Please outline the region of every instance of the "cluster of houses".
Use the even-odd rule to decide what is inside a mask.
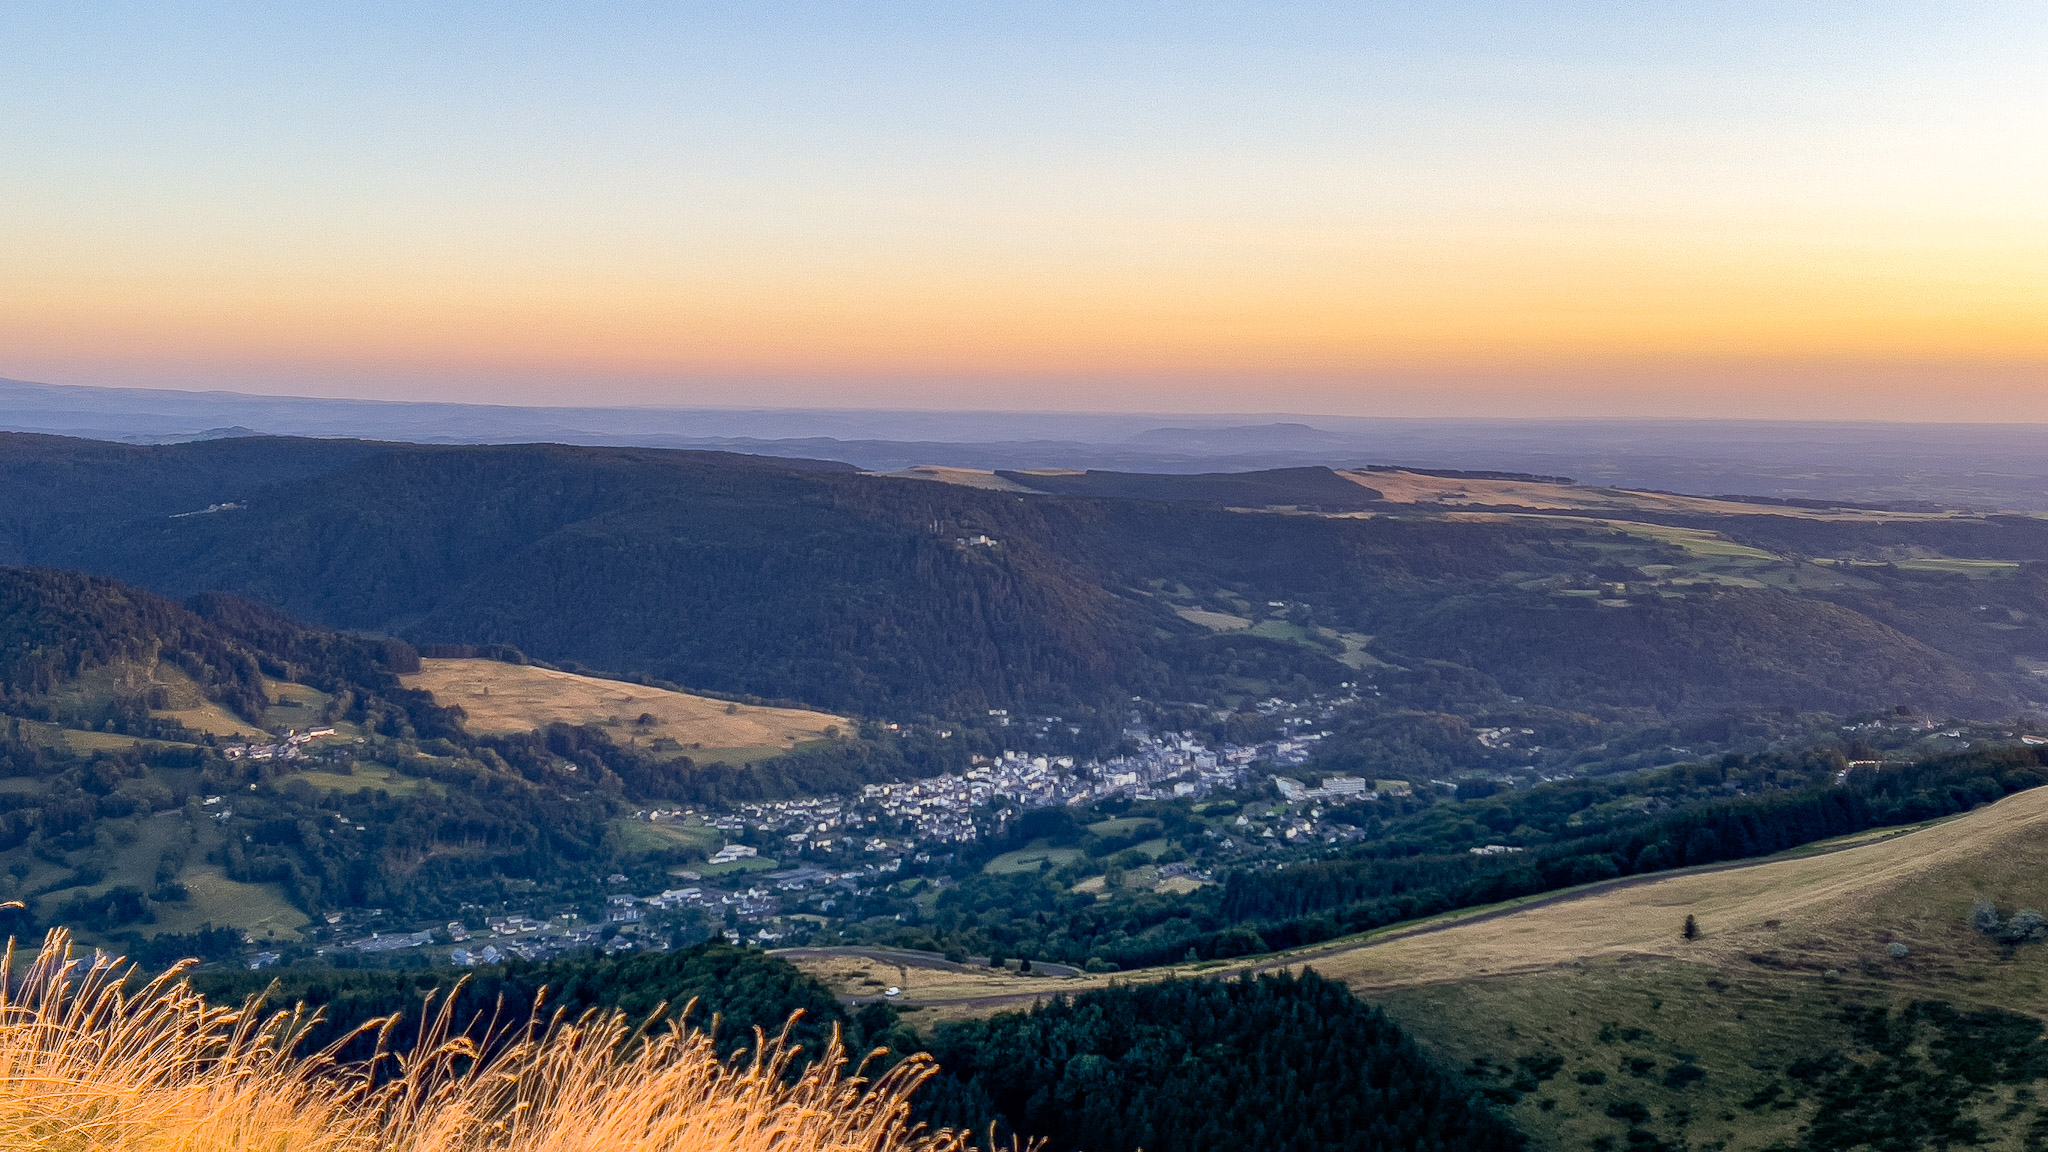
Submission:
[[[1081,805],[1118,796],[1140,800],[1204,795],[1217,788],[1236,788],[1245,784],[1250,764],[1261,757],[1263,750],[1226,745],[1216,751],[1188,733],[1157,735],[1135,725],[1123,733],[1133,751],[1102,761],[1038,755],[1010,750],[961,774],[898,783],[869,785],[863,789],[862,804],[892,823],[909,823],[919,843],[934,844],[975,841],[984,830],[975,823],[975,811],[999,801],[1024,809],[1065,805]]]
[[[867,785],[858,797],[815,797],[744,803],[716,812],[686,806],[642,811],[640,817],[654,821],[698,821],[735,839],[749,830],[782,838],[791,856],[810,851],[838,851],[899,860],[923,847],[976,841],[992,829],[977,821],[992,804],[1021,809],[1085,804],[1118,797],[1135,801],[1198,797],[1251,784],[1252,764],[1263,762],[1282,769],[1304,764],[1327,733],[1308,729],[1358,696],[1290,701],[1274,697],[1250,706],[1277,721],[1283,736],[1258,745],[1212,747],[1191,732],[1155,733],[1135,720],[1123,732],[1123,753],[1102,761],[1008,749],[992,759],[978,758],[968,771],[919,780]],[[755,856],[760,849],[730,840],[708,862],[722,866]],[[1048,728],[1059,716],[1023,719],[1027,732]],[[1004,709],[989,712],[1000,725],[1012,720]]]
[[[461,921],[451,921],[444,929],[386,933],[377,932],[336,945],[337,950],[374,954],[426,947],[445,941],[455,943],[449,958],[458,966],[489,964],[514,957],[538,963],[564,954],[598,948],[615,951],[637,947],[635,940],[619,938],[604,942],[599,925],[578,924],[572,914],[564,914],[561,924],[533,919],[523,913],[486,919],[489,942],[479,945],[470,943],[473,933]]]
[[[1213,749],[1192,733],[1155,733],[1135,724],[1124,731],[1126,753],[1101,761],[1007,750],[992,759],[980,759],[965,772],[909,781],[866,785],[858,797],[818,797],[739,804],[730,811],[712,813],[688,807],[642,811],[641,818],[658,821],[696,819],[733,837],[749,830],[782,837],[791,853],[839,850],[898,860],[922,846],[972,842],[990,831],[976,820],[992,804],[1021,809],[1090,803],[1115,797],[1139,800],[1203,796],[1215,790],[1240,788],[1250,782],[1251,765],[1260,761],[1279,764],[1304,762],[1322,733],[1305,733],[1255,746],[1224,745]],[[729,841],[708,863],[722,866],[757,855],[757,848]]]
[[[830,916],[849,898],[885,886],[910,858],[926,861],[949,844],[971,842],[999,829],[1009,810],[1079,805],[1115,798],[1146,800],[1200,796],[1253,784],[1253,764],[1287,767],[1305,762],[1325,733],[1308,730],[1329,711],[1329,701],[1289,702],[1274,698],[1255,706],[1279,722],[1283,737],[1259,745],[1213,747],[1191,732],[1152,732],[1135,719],[1124,731],[1121,754],[1101,760],[1007,750],[958,774],[864,787],[860,795],[742,803],[714,811],[688,806],[644,810],[644,820],[700,822],[728,838],[707,862],[710,867],[742,864],[766,852],[785,855],[762,837],[776,836],[788,845],[787,856],[825,849],[867,858],[857,870],[806,864],[774,871],[731,874],[725,888],[705,883],[701,872],[676,871],[677,885],[645,896],[621,892],[607,897],[602,924],[581,923],[567,912],[558,924],[515,913],[485,919],[486,942],[473,942],[471,930],[458,920],[438,931],[376,932],[332,946],[370,955],[449,942],[457,965],[489,964],[512,956],[536,961],[579,950],[665,947],[666,932],[657,927],[694,910],[729,939],[771,944],[784,938],[785,904],[804,912]],[[1369,799],[1375,795],[1371,781],[1333,776],[1314,788],[1284,776],[1275,778],[1285,800],[1302,801]],[[1309,814],[1293,813],[1275,823],[1229,831],[1245,837],[1294,840],[1324,832]],[[231,754],[260,758],[291,757],[332,728],[287,734],[278,744]],[[1026,721],[1026,737],[1057,717]]]
[[[1473,730],[1473,734],[1478,743],[1484,747],[1493,750],[1506,750],[1516,743],[1520,738],[1534,736],[1536,731],[1532,728],[1496,727],[1482,727]]]
[[[977,839],[981,833],[975,822],[975,810],[1002,798],[1024,807],[1039,807],[1062,803],[1073,786],[1073,758],[1029,757],[1017,752],[1005,752],[998,760],[973,766],[968,772],[897,783],[866,785],[860,801],[895,826],[908,826],[917,841],[927,844],[964,843]]]
[[[1319,786],[1310,787],[1295,779],[1277,775],[1273,778],[1276,787],[1283,799],[1293,802],[1328,799],[1343,802],[1378,799],[1378,792],[1372,788],[1372,781],[1361,778],[1340,775],[1325,778]]]
[[[435,934],[430,930],[405,933],[382,934],[373,932],[370,936],[348,941],[341,945],[342,949],[367,954],[402,950],[429,945],[435,943]]]
[[[305,754],[305,747],[314,740],[338,735],[333,727],[322,726],[310,728],[304,732],[290,731],[273,743],[267,744],[232,743],[222,746],[221,755],[228,760],[245,759],[253,761],[299,759]]]
[[[597,927],[585,926],[547,935],[504,941],[502,948],[496,943],[487,943],[475,948],[459,946],[451,950],[450,959],[455,966],[466,967],[497,963],[508,958],[516,958],[532,962],[542,962],[567,954],[595,949],[613,953],[634,949],[640,945],[627,937],[617,937],[604,942]]]
[[[778,898],[769,890],[755,883],[739,890],[728,890],[696,883],[687,883],[682,887],[668,889],[653,895],[613,894],[607,899],[607,920],[612,923],[627,924],[640,922],[647,911],[672,911],[697,908],[722,914],[729,911],[740,919],[755,919],[777,915],[780,910]],[[773,876],[790,873],[769,873]]]

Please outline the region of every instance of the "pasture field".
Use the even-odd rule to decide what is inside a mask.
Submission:
[[[317,725],[332,726],[340,737],[351,739],[364,734],[359,727],[342,720],[325,718],[327,711],[335,701],[331,695],[305,685],[266,677],[263,681],[264,692],[270,703],[262,719],[264,730],[279,733],[291,728],[302,731]]]
[[[359,761],[354,764],[352,772],[347,774],[319,770],[299,772],[283,779],[299,780],[319,789],[346,792],[382,790],[393,796],[414,795],[423,789],[437,790],[441,787],[435,782],[401,774],[389,766],[369,761]]]
[[[177,665],[159,660],[146,663],[125,662],[92,668],[57,688],[51,699],[63,707],[88,709],[114,698],[160,691],[165,707],[151,711],[154,716],[175,720],[191,729],[218,736],[253,735],[260,731],[260,723],[236,715],[205,697],[196,683]]]
[[[690,869],[707,878],[728,876],[753,872],[773,871],[781,866],[776,858],[761,856],[755,856],[732,861],[722,864],[691,864]]]
[[[1238,631],[1251,628],[1254,622],[1248,617],[1192,607],[1179,607],[1174,609],[1175,614],[1183,619],[1216,632]]]
[[[180,811],[166,811],[135,822],[129,830],[131,836],[108,863],[103,877],[89,885],[73,885],[49,889],[34,905],[36,911],[46,918],[65,900],[84,895],[98,895],[118,886],[128,886],[146,891],[155,885],[155,868],[164,850],[193,837],[196,832]],[[46,877],[40,868],[28,877],[44,887],[71,879],[70,869],[51,868]]]
[[[1851,522],[1907,521],[1956,518],[1955,512],[1900,512],[1842,508],[1814,509],[1775,504],[1748,503],[1742,500],[1536,481],[1437,476],[1401,471],[1338,470],[1340,476],[1377,491],[1388,503],[1419,505],[1515,507],[1553,511],[1655,512],[1721,516],[1764,515],[1796,519]]]
[[[1991,577],[2011,575],[2021,568],[2020,562],[2007,560],[1958,558],[1935,556],[1918,556],[1892,560],[1843,559],[1824,557],[1815,558],[1812,563],[1830,566],[1837,570],[1896,567],[1902,570],[1951,573],[1974,577]]]
[[[918,465],[897,471],[870,474],[898,478],[932,481],[984,490],[1029,493],[1035,490],[1007,479],[990,470],[932,465]]]
[[[403,678],[405,686],[430,692],[438,704],[464,708],[469,730],[479,734],[505,734],[530,731],[555,723],[604,726],[617,743],[639,745],[657,752],[668,750],[704,763],[722,759],[739,764],[780,754],[804,743],[854,733],[856,725],[846,718],[815,711],[744,705],[652,687],[482,659],[424,659],[421,672]]]
[[[1326,627],[1317,627],[1316,634],[1321,638],[1341,645],[1342,652],[1334,657],[1340,662],[1355,669],[1377,668],[1387,668],[1391,665],[1367,651],[1373,636],[1355,632],[1345,632]]]
[[[169,707],[152,712],[156,716],[173,720],[192,730],[222,737],[257,735],[261,725],[238,716],[203,695],[196,684],[180,669],[172,665],[159,663],[153,672],[153,679],[166,689]]]
[[[304,913],[288,902],[274,886],[251,884],[233,880],[210,864],[189,865],[177,877],[190,893],[186,903],[161,906],[156,924],[137,927],[145,937],[162,932],[192,932],[203,924],[228,925],[247,930],[256,941],[298,942],[300,929],[311,923]]]
[[[1907,559],[1895,562],[1897,567],[1904,570],[1953,573],[1974,577],[2006,576],[2017,572],[2021,566],[2017,561],[1936,557]]]
[[[71,878],[71,871],[36,858],[23,882],[28,890],[45,889],[34,905],[45,919],[56,906],[74,897],[101,895],[122,885],[146,891],[156,886],[156,868],[166,852],[184,848],[186,862],[175,878],[187,889],[187,900],[157,903],[154,922],[126,927],[145,936],[193,931],[206,924],[243,928],[259,941],[295,942],[300,939],[299,930],[310,922],[306,915],[287,901],[274,885],[245,883],[228,878],[219,867],[205,862],[206,853],[219,845],[221,832],[209,822],[190,823],[182,811],[165,811],[133,822],[132,834],[113,855],[103,876],[91,884],[56,887]]]
[[[152,740],[113,733],[86,731],[74,729],[60,729],[53,726],[37,725],[54,742],[60,742],[74,752],[88,754],[97,751],[124,751],[146,744],[169,748],[190,748],[195,746],[182,741]]]
[[[1631,1127],[1682,1137],[1694,1147],[1757,1148],[1794,1145],[1799,1125],[1811,1117],[1805,1109],[1748,1106],[1798,1060],[1849,1047],[1841,990],[1759,970],[1733,973],[1684,961],[1607,961],[1517,977],[1405,988],[1369,996],[1443,1066],[1459,1071],[1476,1090],[1492,1089],[1503,1110],[1540,1150],[1624,1146]],[[1555,1068],[1527,1094],[1504,1093],[1524,1066],[1546,1071]]]
[[[654,822],[642,819],[620,818],[608,822],[625,849],[632,852],[651,852],[678,849],[697,849],[708,853],[715,852],[722,842],[722,836],[717,830],[699,822],[679,823],[671,821]]]
[[[130,664],[91,669],[63,687],[56,695],[57,700],[76,705],[150,691],[161,693],[165,707],[150,710],[153,717],[175,721],[196,732],[224,738],[239,737],[247,739],[290,729],[304,730],[325,723],[349,739],[363,734],[353,724],[324,718],[334,698],[306,685],[263,677],[262,688],[269,703],[260,717],[242,717],[207,698],[184,671],[172,663],[157,661],[148,665]],[[122,736],[111,743],[94,733],[69,734],[70,744],[80,752],[127,746],[135,741]]]
[[[1781,563],[1781,557],[1762,549],[1732,541],[1713,531],[1617,519],[1593,519],[1586,521],[1620,533],[1674,546],[1694,557],[1706,559],[1751,561],[1772,564]]]
[[[1056,869],[1081,858],[1081,849],[1069,847],[1052,847],[1040,841],[1026,847],[1001,854],[987,862],[982,868],[985,873],[1000,874],[1039,871],[1044,863],[1050,862]]]
[[[1299,644],[1320,650],[1322,646],[1313,639],[1310,632],[1301,626],[1285,620],[1265,620],[1256,624],[1248,630],[1248,634],[1264,638]]]
[[[1904,836],[1858,836],[1856,846],[1727,871],[1702,873],[1588,898],[1577,912],[1558,904],[1434,934],[1438,945],[1459,938],[1476,945],[1478,975],[1454,972],[1443,982],[1418,981],[1413,965],[1427,962],[1428,936],[1383,944],[1405,967],[1369,962],[1374,948],[1356,949],[1313,966],[1344,977],[1450,1066],[1471,1067],[1475,1058],[1493,1062],[1496,1072],[1475,1074],[1475,1083],[1497,1086],[1507,1078],[1500,1065],[1561,1058],[1561,1074],[1508,1108],[1537,1149],[1587,1147],[1597,1139],[1619,1144],[1634,1124],[1699,1147],[1756,1148],[1790,1144],[1815,1111],[1793,1101],[1800,1064],[1853,1049],[1845,1014],[1858,1008],[1902,1011],[1915,1002],[1942,1001],[1964,1011],[1993,1008],[2039,1016],[2048,1013],[2048,948],[2029,944],[2008,956],[1967,923],[1971,904],[1989,898],[2005,913],[2048,899],[2048,797],[2036,790]],[[1987,1088],[1961,1112],[1980,1123],[1992,1148],[2024,1148],[2032,1088],[2010,1084]],[[1595,930],[1594,948],[1550,950],[1545,959],[1580,950],[1592,955],[1541,965],[1504,963],[1504,949],[1545,944],[1524,927],[1544,922],[1549,944],[1571,930]],[[1693,910],[1704,930],[1697,941],[1683,940],[1681,915]],[[1660,941],[1624,926],[1631,914],[1665,930]]]

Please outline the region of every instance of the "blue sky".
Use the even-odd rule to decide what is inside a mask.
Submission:
[[[0,253],[17,271],[0,293],[0,374],[74,382],[545,400],[562,388],[638,401],[764,395],[814,402],[1000,406],[1026,386],[1060,402],[1234,404],[1249,387],[1351,410],[1449,410],[1518,395],[1538,412],[1629,397],[1676,412],[1753,404],[1796,366],[1818,414],[1856,394],[1906,405],[1931,371],[1968,376],[1990,404],[2041,383],[2048,176],[2048,6],[2015,4],[1041,4],[247,5],[27,3],[0,8]]]

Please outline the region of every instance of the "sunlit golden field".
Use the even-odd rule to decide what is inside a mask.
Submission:
[[[706,1031],[676,1025],[638,1030],[617,1013],[536,1021],[524,1028],[467,1036],[444,1011],[426,1021],[415,1055],[344,1064],[328,1052],[301,1053],[295,1044],[311,1021],[303,1011],[272,1011],[255,1001],[231,1008],[208,1004],[175,971],[141,985],[130,968],[104,956],[76,957],[60,928],[21,976],[0,986],[0,1149],[332,1152],[637,1152],[647,1150],[765,1152],[962,1152],[963,1136],[912,1128],[907,1098],[933,1067],[913,1058],[870,1082],[853,1073],[836,1042],[797,1077],[788,1075],[799,1053],[779,1038],[758,1038],[752,1054],[721,1062]]]
[[[619,742],[674,748],[702,761],[724,757],[735,762],[772,757],[799,744],[855,732],[856,724],[847,718],[815,711],[740,704],[635,684],[483,659],[427,659],[420,672],[404,677],[405,686],[430,692],[438,705],[462,707],[469,730],[480,733],[527,732],[553,723],[594,724],[614,729]]]

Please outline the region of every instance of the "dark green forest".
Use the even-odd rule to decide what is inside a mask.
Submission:
[[[35,915],[115,936],[146,926],[183,898],[179,870],[201,856],[238,881],[273,885],[307,914],[380,907],[400,920],[453,917],[462,908],[532,900],[600,907],[612,872],[658,875],[664,858],[639,859],[619,841],[612,823],[639,802],[726,803],[857,790],[864,784],[957,770],[986,740],[878,730],[747,768],[656,758],[593,730],[560,725],[526,735],[471,737],[454,714],[396,680],[418,658],[409,646],[309,629],[269,609],[215,593],[182,605],[105,580],[34,570],[0,570],[7,724],[0,769],[31,785],[0,791],[0,851],[20,852],[19,896],[89,890],[92,895],[41,900]],[[2039,748],[1965,752],[1888,769],[1850,768],[1838,749],[1727,756],[1662,769],[1507,788],[1476,778],[1452,796],[1391,794],[1324,814],[1357,832],[1353,843],[1277,856],[1220,850],[1230,817],[1258,795],[1204,805],[1165,801],[1076,817],[1063,808],[1021,815],[996,836],[923,862],[905,860],[900,882],[847,898],[831,937],[1121,969],[1270,951],[1445,911],[1597,881],[1761,855],[1840,835],[1958,812],[2047,780]],[[330,712],[369,733],[361,743],[301,765],[225,759],[215,738],[165,730],[144,699],[109,696],[69,721],[162,742],[79,752],[34,736],[24,721],[57,717],[57,682],[147,658],[173,662],[231,708],[261,705],[259,672],[331,692]],[[1102,901],[1075,885],[1158,862],[1201,860],[1221,882],[1178,895],[1136,890]],[[154,879],[106,887],[109,847],[133,839],[156,813],[193,830],[165,847]],[[1036,842],[1084,849],[1072,862],[1031,872],[984,872],[986,859]],[[346,790],[309,783],[305,768],[337,773],[387,769],[395,786]],[[206,838],[200,795],[232,795],[238,836]],[[1091,834],[1083,822],[1119,812],[1149,818],[1141,833]],[[146,945],[220,955],[226,945],[204,934]],[[1331,761],[1341,768],[1360,745],[1335,741]],[[1489,843],[1515,851],[1473,855]]]
[[[717,1027],[723,1053],[752,1048],[756,1029],[772,1034],[800,1012],[792,1037],[814,1054],[837,1029],[855,1057],[886,1048],[885,1064],[914,1052],[930,1052],[942,1069],[917,1095],[918,1118],[928,1123],[1041,1139],[1053,1150],[1107,1149],[1205,1152],[1238,1147],[1401,1149],[1513,1149],[1523,1142],[1490,1108],[1541,1088],[1565,1063],[1554,1056],[1495,1061],[1515,1081],[1479,1089],[1430,1062],[1380,1011],[1314,974],[1119,986],[992,1017],[915,1030],[888,1004],[850,1009],[789,964],[756,951],[709,944],[657,956],[507,964],[460,975],[443,971],[201,972],[194,984],[219,1003],[263,992],[272,1006],[303,1002],[323,1015],[304,1043],[324,1047],[378,1018],[399,1015],[390,1047],[407,1052],[427,1009],[454,995],[456,1020],[477,1036],[523,1025],[536,1002],[545,1014],[616,1008],[639,1020],[661,1011]],[[1993,1134],[1970,1111],[2001,1088],[2019,1089],[1998,1121],[2021,1127],[2033,1141],[2048,1133],[2047,1113],[2025,1106],[2048,1075],[2048,1039],[2038,1018],[1924,1000],[1888,1009],[1850,999],[1840,1008],[1847,1044],[1817,1044],[1781,1065],[1761,1066],[1766,1082],[1739,1107],[1763,1114],[1798,1108],[1811,1116],[1795,1144],[1800,1152],[1971,1146]],[[1629,1147],[1674,1148],[1640,1126],[1648,1110],[1624,1099],[1607,1113],[1630,1124]],[[346,1054],[368,1056],[372,1042],[363,1037]]]
[[[176,818],[191,830],[166,847],[154,881],[43,910],[43,915],[107,934],[154,922],[156,908],[183,900],[176,873],[202,854],[236,881],[272,884],[306,913],[375,906],[405,917],[454,915],[462,903],[498,903],[540,887],[557,899],[602,901],[602,878],[625,863],[608,822],[647,800],[713,802],[827,793],[959,767],[979,743],[881,731],[780,758],[758,769],[694,764],[685,756],[657,760],[615,745],[602,731],[557,725],[525,736],[472,737],[458,716],[396,678],[417,667],[418,655],[404,642],[362,639],[306,627],[270,609],[229,596],[204,593],[185,605],[102,578],[32,569],[0,569],[0,774],[25,786],[0,790],[0,852],[25,852],[15,882],[37,873],[36,860],[56,867],[49,879],[13,891],[22,898],[101,883],[114,846],[134,840],[150,817]],[[226,759],[221,741],[151,713],[164,704],[145,672],[159,661],[174,667],[261,734],[265,676],[313,686],[333,697],[327,714],[304,716],[304,724],[346,722],[369,734],[360,742],[297,762]],[[242,834],[203,848],[201,796],[230,794]],[[308,769],[350,775],[371,766],[389,769],[400,788],[323,789],[301,778]],[[79,753],[36,729],[35,722],[136,737],[139,742]],[[97,693],[69,691],[94,673],[106,673]],[[216,941],[167,941],[213,956]]]
[[[716,1029],[721,1051],[728,1055],[755,1046],[754,1029],[775,1035],[796,1015],[792,1038],[815,1054],[838,1028],[852,1051],[862,1054],[874,1046],[914,1046],[914,1035],[900,1026],[891,1010],[849,1015],[828,990],[787,963],[756,950],[731,947],[720,942],[665,953],[615,958],[582,958],[535,964],[518,961],[459,973],[451,970],[286,970],[277,974],[227,970],[196,973],[193,985],[217,1002],[235,1002],[260,993],[270,1005],[306,1004],[323,1015],[304,1042],[314,1051],[347,1038],[368,1021],[397,1015],[412,1025],[392,1035],[392,1051],[408,1052],[429,1002],[437,1011],[453,996],[453,1017],[459,1027],[480,1038],[496,1026],[524,1026],[538,1004],[543,1019],[559,1012],[572,1019],[589,1010],[620,1010],[637,1023],[658,1017]],[[371,1053],[374,1039],[366,1037],[343,1054],[361,1059]]]
[[[1238,981],[1180,981],[1094,992],[985,1020],[939,1026],[929,1037],[912,1030],[885,1004],[849,1012],[818,984],[789,965],[758,952],[711,944],[661,955],[483,968],[459,981],[449,972],[288,972],[275,982],[260,973],[207,973],[195,984],[215,1000],[231,1001],[262,991],[275,1004],[303,1002],[324,1014],[305,1042],[315,1047],[338,1041],[373,1019],[401,1013],[414,1027],[396,1029],[393,1048],[406,1051],[428,1004],[454,997],[455,1019],[476,1034],[524,1023],[535,1002],[547,1013],[617,1008],[640,1021],[663,1009],[703,1025],[716,1018],[721,1049],[728,1054],[753,1046],[756,1027],[771,1034],[801,1011],[793,1036],[814,1054],[837,1028],[856,1058],[877,1047],[891,1049],[886,1062],[920,1050],[936,1056],[941,1071],[915,1097],[919,1119],[928,1123],[1044,1140],[1051,1151],[1212,1152],[1244,1147],[1491,1152],[1521,1147],[1519,1136],[1418,1051],[1397,1026],[1339,985],[1311,975]],[[365,1035],[346,1054],[368,1056],[372,1041]]]
[[[1632,722],[1749,708],[1850,710],[1911,703],[1940,712],[2006,715],[2015,704],[2014,656],[2048,649],[2040,632],[2048,582],[2039,564],[1993,580],[1903,569],[1866,569],[1836,592],[1718,579],[1626,591],[1627,607],[1596,606],[1599,587],[1643,585],[1643,571],[1693,562],[1682,550],[1559,516],[1472,522],[1388,509],[1365,520],[1231,511],[1235,506],[1317,507],[1340,496],[1372,504],[1372,492],[1319,468],[1225,477],[1096,477],[1067,495],[1022,495],[856,473],[842,466],[711,453],[555,446],[451,447],[255,438],[147,448],[18,435],[0,438],[0,468],[19,497],[0,513],[0,559],[109,574],[174,596],[227,591],[325,627],[395,634],[415,644],[511,645],[549,662],[645,675],[699,688],[905,718],[1021,708],[1100,718],[1128,694],[1210,703],[1367,677],[1389,695],[1451,668],[1462,688],[1439,703],[1463,712],[1515,703],[1597,711]],[[1794,554],[1811,525],[1811,551],[1883,554],[1947,542],[1983,555],[2037,558],[2041,523],[2023,518],[1856,524],[1728,516],[1714,530],[1763,532]],[[1273,622],[1258,635],[1214,635],[1181,614],[1196,609]],[[1339,632],[1372,637],[1376,664],[1345,666]]]
[[[1249,1147],[1309,1152],[1318,1149],[1515,1149],[1521,1139],[1423,1056],[1393,1023],[1341,986],[1311,974],[1226,981],[1180,981],[1111,988],[992,1018],[937,1026],[929,1046],[944,1073],[924,1090],[922,1106],[937,1123],[1044,1139],[1053,1152],[1167,1150],[1218,1152]]]

